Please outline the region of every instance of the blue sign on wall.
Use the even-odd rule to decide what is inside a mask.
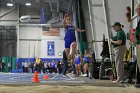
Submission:
[[[50,56],[55,56],[55,43],[53,42],[47,42],[47,46],[48,50],[47,48],[48,51],[47,55]]]

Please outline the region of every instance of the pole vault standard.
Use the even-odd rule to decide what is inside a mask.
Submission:
[[[102,0],[103,4],[104,13],[106,26],[106,32],[108,37],[107,37],[109,43],[110,42],[110,40],[112,33],[110,28],[109,28],[111,25],[110,21],[111,23],[110,18],[110,14],[109,16],[110,12],[109,14],[108,0]],[[114,57],[112,56],[113,52],[113,50],[111,45],[112,44],[108,43],[109,47],[109,50],[111,51],[109,51],[111,55],[110,56],[112,64],[113,70],[113,77],[116,78],[116,70],[115,66]]]
[[[96,37],[95,34],[94,30],[95,32],[95,28],[92,26],[96,24],[93,23],[95,23],[93,18],[94,16],[92,12],[92,9],[91,4],[92,4],[91,0],[88,0],[88,6],[89,10],[90,22],[91,31],[92,35],[92,37],[93,41]],[[96,50],[96,46],[94,45],[95,46],[92,45],[94,50]]]
[[[113,70],[115,70],[114,64],[111,64],[114,62],[108,61],[104,63],[105,58],[108,58],[110,56],[114,56],[114,54],[110,54],[109,51],[109,47],[107,43],[107,40],[105,40],[105,36],[103,34],[103,39],[104,40],[100,41],[93,40],[92,43],[96,43],[94,42],[98,43],[103,42],[103,48],[101,54],[102,58],[101,62],[102,61],[100,66],[99,69],[99,79],[102,79],[109,78],[107,74],[106,74],[108,70],[110,70],[112,74],[116,74],[114,73],[116,72],[112,73]],[[97,60],[97,59],[96,58],[96,60]],[[105,71],[105,69],[106,69],[106,70]],[[114,76],[115,75],[113,75],[113,76]]]

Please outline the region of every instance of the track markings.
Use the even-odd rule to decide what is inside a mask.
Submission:
[[[50,79],[52,79],[56,78],[58,75],[57,73],[53,78]]]

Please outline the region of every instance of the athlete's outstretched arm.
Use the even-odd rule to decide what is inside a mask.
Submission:
[[[64,15],[63,24],[64,29],[67,25],[66,20],[66,19],[68,15],[66,14]]]
[[[77,32],[85,32],[85,30],[82,30],[78,28],[75,26],[73,26]]]

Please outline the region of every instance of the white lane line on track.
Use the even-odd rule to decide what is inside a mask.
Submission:
[[[84,81],[68,81],[65,80],[61,82],[70,83],[84,83]]]
[[[56,74],[53,78],[50,79],[53,79],[59,75],[60,74]]]
[[[14,78],[9,78],[10,80],[14,80]]]
[[[17,81],[4,81],[6,83],[10,83],[8,82],[14,83]],[[1,82],[3,82],[2,80]]]
[[[72,79],[75,79],[70,76],[70,75],[66,75]]]

